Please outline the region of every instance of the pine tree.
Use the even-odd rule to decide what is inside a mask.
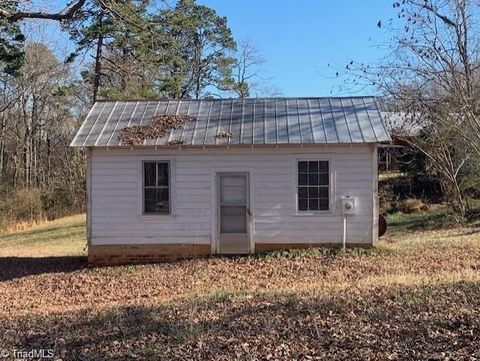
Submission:
[[[82,9],[82,14],[68,24],[68,28],[77,47],[76,51],[70,56],[70,60],[83,53],[93,53],[94,62],[93,66],[82,73],[85,79],[91,83],[93,102],[97,99],[98,95],[121,94],[125,97],[138,97],[138,95],[128,93],[131,72],[126,71],[125,61],[138,62],[140,53],[145,52],[146,40],[150,37],[155,38],[148,16],[147,11],[150,1],[140,0],[130,0],[117,3],[113,2],[107,9],[102,2],[90,2]]]
[[[25,38],[21,31],[19,24],[15,22],[11,22],[5,18],[0,18],[0,69],[4,72],[10,75],[15,74],[22,65],[24,57],[23,47],[25,40]],[[4,0],[2,3],[2,8],[13,11],[18,7],[18,0]]]
[[[161,88],[169,96],[175,98],[198,98],[211,95],[210,88],[218,88],[223,79],[230,76],[231,71],[234,60],[231,55],[236,46],[231,30],[227,27],[227,18],[218,16],[214,10],[205,6],[196,4],[195,0],[179,0],[174,9],[167,9],[162,14],[165,30],[171,42],[170,59]]]

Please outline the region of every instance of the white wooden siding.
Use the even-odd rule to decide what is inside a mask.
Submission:
[[[372,244],[376,233],[372,231],[373,220],[373,205],[375,201],[374,170],[374,147],[366,145],[274,148],[173,149],[115,149],[93,148],[91,154],[91,241],[94,245],[117,244],[145,244],[168,243],[215,244],[216,240],[215,173],[223,171],[250,172],[252,224],[251,234],[254,243],[341,243],[343,228],[340,206],[342,196],[347,194],[356,198],[356,214],[348,219],[348,242]],[[332,197],[332,209],[329,213],[308,215],[298,213],[296,209],[296,162],[300,159],[308,160],[327,159],[331,161]],[[167,160],[171,162],[172,215],[141,215],[142,200],[141,193],[142,164],[143,160]]]

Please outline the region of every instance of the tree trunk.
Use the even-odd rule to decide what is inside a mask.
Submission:
[[[101,81],[101,76],[102,64],[101,62],[104,43],[103,26],[103,12],[99,16],[99,23],[100,29],[98,37],[97,44],[95,60],[95,69],[93,89],[93,102],[95,103],[97,99]]]
[[[195,99],[199,99],[200,98],[201,86],[201,60],[202,53],[201,40],[199,39],[199,35],[196,35],[195,40],[195,44],[194,67],[193,72],[194,70],[193,79],[194,77],[195,95]]]

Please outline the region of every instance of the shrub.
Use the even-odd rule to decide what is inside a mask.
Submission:
[[[41,190],[37,188],[22,188],[18,189],[15,189],[7,193],[0,205],[3,217],[3,223],[9,223],[13,221],[28,221],[30,222],[42,220],[44,216],[42,208],[41,195]]]
[[[53,189],[25,188],[19,188],[1,191],[0,206],[0,230],[7,228],[17,223],[34,223],[79,213],[84,211],[84,194],[81,189],[73,194],[67,189],[57,187]]]
[[[379,210],[381,214],[387,214],[392,213],[395,209],[396,203],[388,201],[384,201],[380,202],[380,208]]]
[[[406,214],[414,213],[418,213],[426,211],[428,211],[430,207],[422,201],[423,200],[413,198],[409,198],[399,202],[397,206],[398,210]]]

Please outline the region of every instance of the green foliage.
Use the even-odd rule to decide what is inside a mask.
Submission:
[[[192,0],[181,0],[172,8],[166,8],[156,13],[150,13],[149,1],[128,0],[124,2],[111,4],[112,11],[107,11],[100,3],[92,2],[82,11],[82,15],[67,26],[78,49],[66,60],[71,61],[77,56],[86,52],[95,52],[96,63],[83,72],[84,79],[95,87],[100,86],[100,96],[111,99],[139,98],[144,99],[157,98],[163,96],[174,98],[209,97],[213,88],[220,88],[220,84],[230,77],[234,60],[231,54],[235,49],[236,45],[226,19],[217,15],[213,9],[197,4]]]
[[[473,154],[467,161],[465,165],[459,175],[460,179],[458,184],[467,197],[471,199],[475,199],[480,200],[480,157],[476,156]]]
[[[22,65],[24,56],[23,47],[25,41],[25,37],[22,32],[19,24],[0,19],[0,70],[9,75],[14,75]],[[18,6],[18,0],[7,0],[2,2],[2,8],[7,11],[16,9]]]
[[[132,87],[131,85],[143,84],[148,81],[143,79],[146,64],[144,60],[147,49],[146,45],[156,43],[147,12],[150,1],[129,0],[120,2],[112,2],[107,8],[103,2],[89,1],[79,16],[66,25],[72,40],[76,45],[76,50],[67,58],[67,62],[73,62],[76,57],[93,52],[95,60],[93,65],[82,71],[82,76],[85,82],[91,85],[95,97],[102,87],[105,96],[118,93],[127,93],[127,86],[129,91],[126,97],[135,98],[141,97],[132,91],[138,88],[140,93],[145,92],[144,87]]]
[[[167,64],[166,75],[162,80],[160,88],[167,96],[175,98],[183,98],[209,96],[208,87],[219,87],[223,80],[231,76],[232,67],[235,61],[231,54],[237,47],[231,32],[227,25],[227,18],[218,16],[214,10],[204,6],[196,4],[194,0],[179,0],[174,9],[166,9],[158,20],[164,24],[165,30],[169,43],[168,55],[169,63]]]
[[[387,215],[386,219],[388,226],[387,234],[400,234],[406,232],[431,230],[444,229],[450,228],[458,224],[458,220],[449,208],[444,206],[438,206],[427,212],[406,214],[402,212],[398,212],[393,214]]]
[[[159,93],[151,86],[142,86],[141,84],[137,84],[130,82],[123,88],[116,86],[112,86],[104,88],[100,93],[103,98],[110,99],[114,99],[120,101],[126,101],[134,99],[153,100],[158,99]]]
[[[412,209],[407,212],[426,210],[428,204],[436,204],[441,202],[442,198],[442,191],[437,178],[427,174],[425,168],[418,168],[418,172],[412,164],[412,168],[405,173],[391,176],[379,180],[379,186],[378,190],[380,205],[380,213],[387,214]]]

